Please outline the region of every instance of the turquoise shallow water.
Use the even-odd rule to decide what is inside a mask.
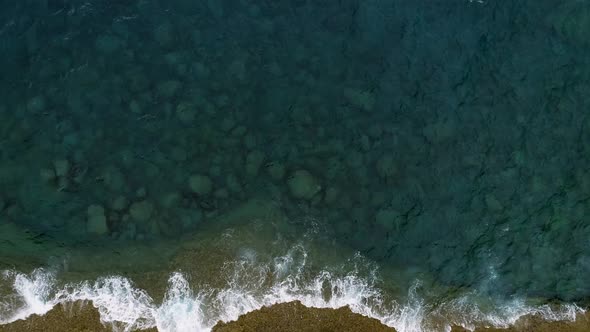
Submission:
[[[536,310],[554,318],[574,307],[548,309],[540,305],[554,300],[580,304],[588,299],[590,263],[588,208],[590,203],[589,60],[590,5],[579,1],[440,1],[422,2],[368,0],[251,2],[245,1],[111,1],[43,0],[0,3],[0,268],[5,271],[0,288],[0,321],[4,322],[68,299],[103,298],[116,287],[141,292],[136,318],[169,331],[207,330],[216,319],[230,319],[265,304],[299,298],[309,305],[334,307],[348,304],[405,332],[438,328],[448,322],[504,324],[519,315]],[[165,327],[166,304],[186,303],[184,325]],[[244,279],[233,280],[238,265],[249,270]],[[98,291],[94,282],[120,282]],[[105,320],[121,321],[121,314],[104,313]],[[119,303],[123,291],[109,300]]]

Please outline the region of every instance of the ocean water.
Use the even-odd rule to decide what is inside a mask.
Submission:
[[[220,320],[227,321],[268,304],[298,300],[309,307],[345,307],[403,331],[446,331],[452,323],[466,327],[507,326],[523,315],[536,314],[550,320],[571,320],[588,305],[590,264],[590,112],[590,2],[572,0],[322,1],[170,0],[26,0],[0,2],[0,325],[46,312],[57,304],[90,299],[99,309],[102,321],[127,331],[157,326],[160,331],[208,331]]]

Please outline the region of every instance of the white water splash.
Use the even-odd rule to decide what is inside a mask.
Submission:
[[[159,331],[205,331],[210,330],[210,327],[205,326],[203,322],[204,312],[202,306],[203,300],[201,296],[194,297],[187,281],[181,273],[174,273],[169,280],[169,288],[162,305],[157,308],[154,313],[157,327]]]
[[[485,307],[490,307],[492,310],[483,310],[481,301],[478,297],[476,293],[470,293],[450,301],[436,310],[439,315],[441,312],[454,313],[461,313],[452,315],[442,315],[448,317],[454,317],[449,321],[453,324],[464,327],[469,330],[475,330],[475,324],[500,328],[506,328],[515,324],[518,319],[524,316],[537,316],[542,318],[547,321],[574,321],[577,314],[585,312],[584,310],[574,304],[563,305],[552,307],[548,305],[534,306],[528,304],[523,299],[517,298],[509,300],[493,301],[486,303]]]
[[[243,255],[236,260],[225,264],[227,286],[221,289],[209,288],[193,292],[185,276],[177,272],[170,275],[167,293],[160,304],[126,278],[118,276],[103,277],[93,282],[73,283],[57,290],[55,273],[39,269],[29,276],[14,272],[4,273],[4,280],[11,279],[15,293],[11,300],[0,300],[0,308],[13,308],[0,312],[0,323],[8,323],[35,314],[44,314],[57,304],[81,300],[90,301],[98,308],[102,323],[115,325],[126,331],[156,327],[163,332],[194,332],[209,331],[219,320],[231,321],[248,312],[274,304],[298,300],[308,307],[333,308],[349,306],[353,312],[377,319],[400,332],[415,332],[448,330],[451,323],[471,328],[477,323],[505,327],[524,315],[537,314],[549,320],[571,320],[582,310],[574,305],[565,306],[555,309],[548,306],[533,307],[520,300],[492,303],[489,310],[483,310],[478,304],[477,293],[467,294],[436,306],[425,303],[418,293],[419,283],[411,287],[405,302],[386,301],[383,293],[376,284],[376,270],[361,275],[355,267],[342,266],[313,273],[308,266],[308,255],[302,246],[293,247],[285,256],[276,257],[268,262],[261,262],[255,253]],[[432,318],[444,319],[446,326],[431,325]]]
[[[8,296],[2,300],[0,316],[0,324],[25,318],[33,314],[43,315],[55,305],[50,299],[50,295],[55,283],[54,274],[41,270],[36,270],[29,276],[11,271],[5,271],[2,276],[3,281],[8,280],[12,280],[13,287],[17,292],[12,296]],[[10,317],[4,320],[3,317]]]
[[[126,326],[125,331],[149,328],[155,326],[155,321],[153,299],[143,290],[135,288],[131,281],[122,277],[108,277],[101,278],[92,283],[86,282],[74,285],[69,285],[58,291],[53,300],[54,305],[60,303],[65,303],[77,301],[92,301],[94,306],[98,308],[101,317],[101,321],[110,323],[119,322]]]

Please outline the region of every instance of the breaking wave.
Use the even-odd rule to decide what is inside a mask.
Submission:
[[[79,301],[91,301],[98,310],[102,323],[111,325],[118,330],[125,331],[157,327],[159,331],[179,332],[210,331],[217,321],[234,321],[241,315],[269,305],[297,300],[309,307],[336,308],[347,306],[354,312],[377,319],[401,332],[449,331],[452,323],[472,330],[477,325],[506,327],[525,315],[539,315],[548,320],[572,320],[583,310],[574,305],[548,306],[531,306],[522,299],[495,301],[483,299],[475,292],[467,293],[445,301],[430,303],[421,294],[421,283],[416,280],[403,298],[393,299],[380,288],[379,272],[358,255],[340,266],[322,269],[314,273],[308,262],[308,254],[302,246],[296,246],[283,256],[276,257],[266,262],[261,262],[253,250],[246,250],[235,261],[224,263],[224,269],[227,273],[226,287],[220,288],[208,287],[193,289],[188,281],[190,277],[181,272],[174,272],[169,276],[167,292],[162,300],[156,301],[146,291],[135,286],[132,280],[119,276],[106,276],[90,281],[60,285],[57,272],[46,269],[37,269],[29,275],[13,271],[6,271],[2,274],[3,282],[12,284],[12,294],[0,300],[0,323],[4,324],[28,317],[33,314],[43,315],[56,305]]]

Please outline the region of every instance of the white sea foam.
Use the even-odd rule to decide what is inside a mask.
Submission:
[[[448,330],[451,323],[473,329],[475,322],[499,327],[514,323],[522,315],[537,314],[551,320],[572,320],[581,309],[573,305],[565,305],[558,308],[529,306],[524,301],[516,299],[502,302],[492,302],[485,306],[488,310],[482,310],[476,293],[465,294],[447,302],[436,305],[425,303],[419,292],[420,285],[417,281],[409,290],[407,298],[401,304],[387,299],[377,285],[377,274],[374,269],[362,274],[355,268],[358,257],[341,266],[328,268],[315,273],[309,268],[308,255],[302,246],[297,246],[284,255],[265,262],[260,260],[255,253],[240,256],[234,261],[225,263],[227,287],[220,289],[210,288],[193,291],[184,275],[177,271],[170,276],[167,293],[161,303],[157,303],[149,294],[133,285],[132,281],[120,276],[103,277],[96,280],[56,287],[56,274],[45,270],[37,270],[30,275],[13,272],[5,272],[3,278],[12,282],[15,296],[0,300],[0,323],[8,323],[35,314],[44,314],[57,304],[81,300],[91,301],[98,308],[102,323],[114,324],[124,331],[155,327],[162,331],[179,332],[210,331],[218,320],[228,321],[237,319],[240,315],[269,305],[297,300],[310,307],[329,308],[350,307],[352,311],[377,319],[401,332],[412,332]],[[446,321],[443,325],[436,325],[432,321]]]
[[[3,298],[0,305],[2,312],[0,312],[0,324],[25,318],[33,314],[43,315],[55,305],[50,298],[50,293],[54,286],[55,282],[54,275],[44,270],[36,270],[29,276],[11,271],[5,271],[2,275],[2,282],[10,280],[13,284],[16,294]]]

